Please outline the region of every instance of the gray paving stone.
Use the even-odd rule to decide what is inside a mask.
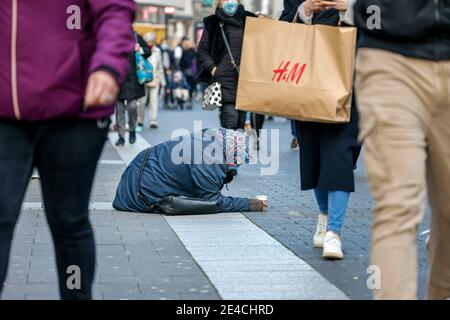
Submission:
[[[11,291],[12,290],[8,291],[4,290],[7,292],[3,292],[0,296],[1,300],[24,300],[25,298],[25,293],[21,292]]]
[[[143,299],[148,300],[177,300],[181,299],[180,294],[175,292],[159,292],[161,291],[154,292],[154,290],[146,290],[148,291],[143,291]]]
[[[119,283],[123,284],[132,283],[139,283],[140,281],[139,277],[134,276],[130,276],[124,275],[125,276],[110,275],[100,274],[98,277],[99,281],[98,282],[102,284],[114,284]]]
[[[180,293],[180,296],[182,300],[221,300],[220,296],[218,294],[214,293],[205,292],[185,293],[181,292],[183,293]]]
[[[133,295],[140,294],[141,291],[136,283],[96,283],[93,288],[93,292],[100,293],[103,295],[115,294],[119,293],[124,296],[129,295]]]
[[[33,284],[39,283],[42,284],[58,283],[58,279],[56,270],[54,269],[31,269],[31,271],[29,275],[28,276],[28,283]]]
[[[6,284],[23,284],[28,282],[28,274],[13,274],[15,273],[8,275],[5,281]]]
[[[133,270],[133,274],[140,277],[140,276],[161,275],[166,276],[170,274],[170,271],[166,268],[164,264],[160,263],[149,263],[147,264],[133,265],[132,270]]]
[[[36,299],[37,294],[42,299],[46,298],[49,299],[59,299],[59,295],[58,288],[56,284],[36,284],[32,285],[28,284],[7,284],[4,286],[4,290],[3,294],[7,295],[22,296],[25,298],[30,297]]]
[[[130,265],[119,265],[114,263],[108,266],[104,266],[97,268],[97,270],[98,274],[103,275],[130,276],[134,275],[133,274],[133,270],[132,270]]]
[[[9,268],[19,268],[21,269],[30,267],[30,262],[31,258],[28,256],[23,256],[11,255],[9,261]]]

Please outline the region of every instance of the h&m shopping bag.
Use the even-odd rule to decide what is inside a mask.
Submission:
[[[356,43],[356,28],[348,27],[335,27],[320,25],[308,25],[284,22],[261,18],[254,18],[248,17],[246,23],[236,106],[238,110],[248,111],[299,120],[315,122],[336,123],[350,122]]]

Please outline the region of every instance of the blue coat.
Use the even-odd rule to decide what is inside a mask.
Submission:
[[[144,212],[151,212],[150,207],[163,198],[170,195],[217,201],[221,212],[242,212],[250,210],[248,198],[222,196],[221,191],[225,183],[227,164],[192,164],[193,162],[177,164],[172,161],[171,152],[179,150],[183,138],[191,147],[191,159],[194,159],[194,149],[195,138],[203,153],[204,148],[211,144],[211,141],[205,141],[200,137],[193,134],[167,141],[143,151],[133,160],[122,175],[113,204],[114,208],[121,211]],[[183,158],[188,155],[183,154]]]

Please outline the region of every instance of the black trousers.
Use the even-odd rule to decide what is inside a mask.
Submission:
[[[220,119],[221,127],[228,129],[240,129],[244,130],[245,126],[246,114],[246,112],[237,110],[236,109],[234,104],[224,104],[220,109]]]
[[[251,113],[251,125],[254,130],[255,128],[258,138],[260,135],[260,130],[262,130],[265,120],[265,115]]]
[[[92,299],[91,289],[95,270],[95,247],[93,231],[90,223],[88,207],[91,190],[98,160],[107,136],[109,120],[96,121],[80,120],[64,120],[35,123],[23,123],[0,120],[0,291],[6,277],[14,228],[18,219],[23,199],[34,167],[39,171],[46,216],[54,243],[61,299]],[[75,284],[73,266],[79,270],[80,287],[72,289],[67,284]]]

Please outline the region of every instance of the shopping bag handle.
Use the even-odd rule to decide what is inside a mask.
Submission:
[[[292,23],[296,23],[297,22],[299,18],[299,14],[298,10],[297,10],[292,22]]]
[[[224,29],[224,25],[221,21],[219,24],[222,36],[227,50],[231,60],[231,63],[233,67],[233,70],[234,68],[239,76],[240,71],[233,56],[230,46],[225,33]]]

